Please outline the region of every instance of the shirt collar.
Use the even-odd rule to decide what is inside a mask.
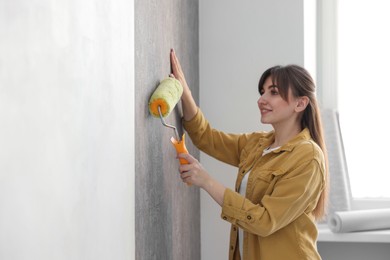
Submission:
[[[283,151],[289,151],[289,152],[293,150],[295,146],[303,141],[307,141],[312,139],[311,138],[310,132],[308,128],[305,128],[297,135],[285,144],[278,149],[277,149],[272,152],[277,153]],[[274,139],[274,133],[273,131],[268,140],[268,142],[266,142],[266,147],[267,147],[272,144],[272,143]]]

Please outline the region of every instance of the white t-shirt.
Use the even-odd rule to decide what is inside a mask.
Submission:
[[[246,190],[248,179],[249,176],[251,171],[249,171],[244,177],[241,183],[239,190],[240,195],[244,196],[245,198],[246,194]],[[243,239],[244,235],[243,234],[243,230],[240,228],[238,228],[238,233],[239,247],[241,258],[242,260],[243,258]],[[279,147],[273,148],[269,148],[269,147],[263,150],[262,156],[263,156],[271,152],[280,148],[280,145]]]

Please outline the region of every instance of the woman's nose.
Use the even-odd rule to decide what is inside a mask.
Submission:
[[[261,95],[259,98],[257,104],[258,102],[258,105],[262,104],[266,104],[266,101],[264,95]]]

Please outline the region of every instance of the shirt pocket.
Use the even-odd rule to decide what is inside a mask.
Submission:
[[[261,204],[261,201],[265,195],[270,195],[272,192],[277,181],[284,173],[283,171],[277,170],[261,170],[255,174],[252,187],[252,191],[249,198],[253,203],[257,204]]]

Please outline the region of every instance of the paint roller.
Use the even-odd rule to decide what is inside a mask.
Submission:
[[[174,137],[170,138],[172,143],[178,154],[179,153],[189,153],[185,145],[185,134],[183,134],[181,139],[175,126],[167,124],[164,119],[164,117],[167,117],[174,108],[179,101],[183,92],[183,88],[178,80],[171,77],[169,77],[161,81],[159,85],[150,98],[149,103],[149,111],[153,117],[160,117],[162,124],[166,127],[173,129],[175,133],[176,139]],[[180,164],[188,164],[188,161],[182,158],[179,158]]]

